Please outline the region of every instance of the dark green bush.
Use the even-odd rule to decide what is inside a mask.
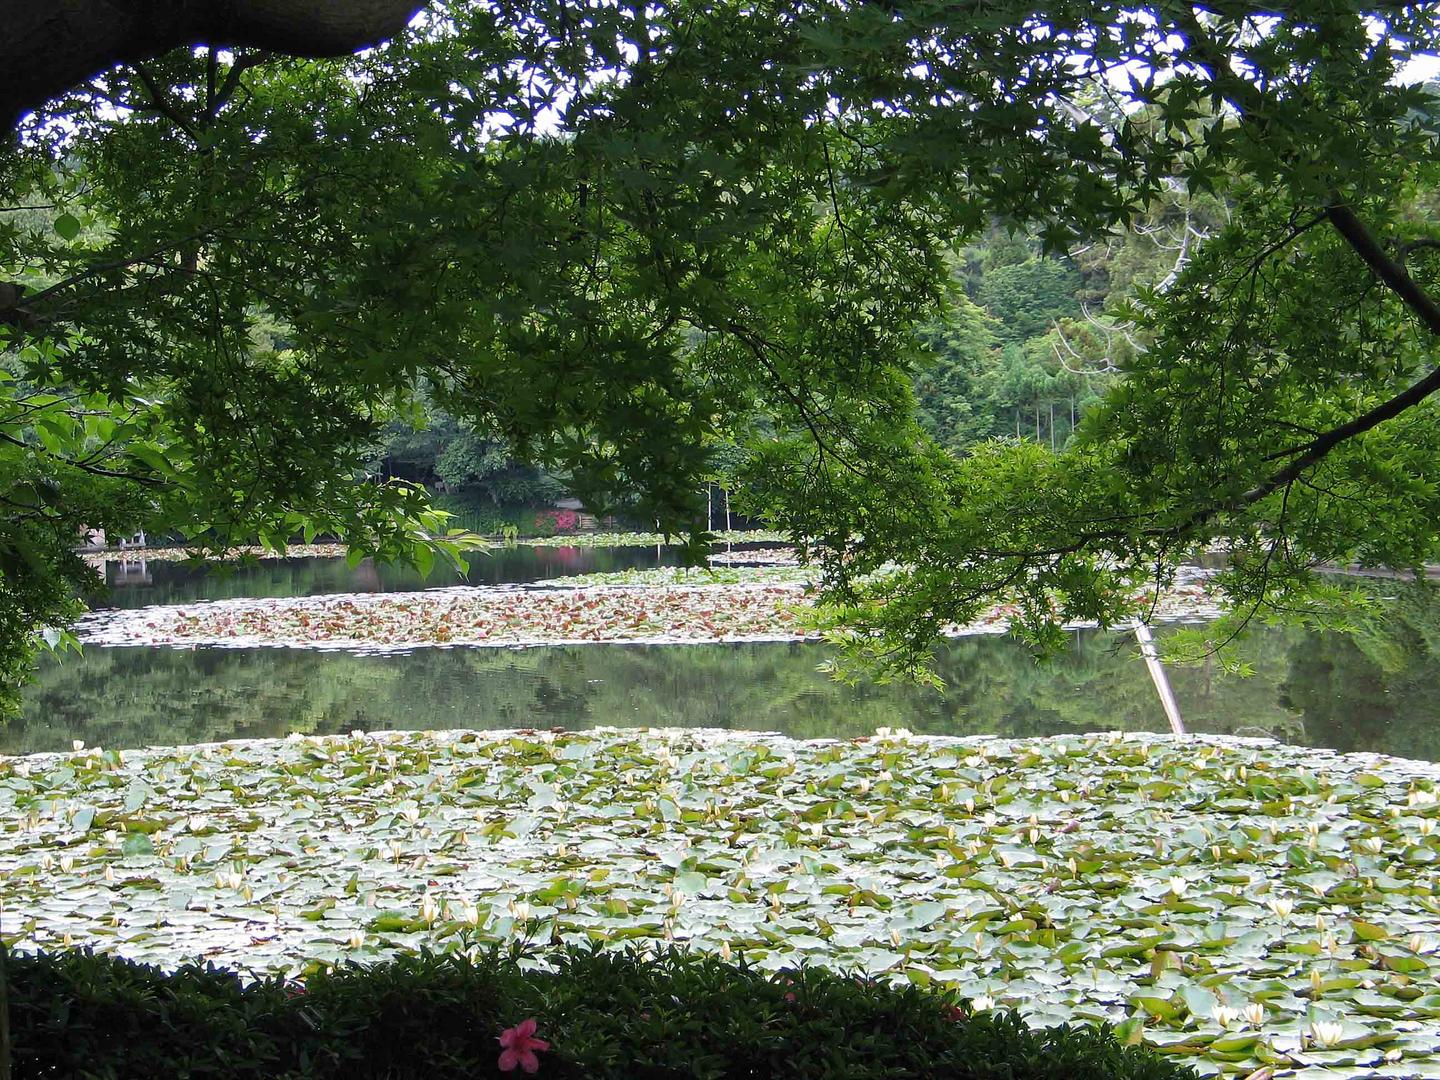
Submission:
[[[710,958],[674,953],[657,958],[583,951],[554,954],[555,971],[526,971],[520,958],[496,953],[474,963],[430,954],[313,974],[302,987],[273,979],[245,982],[229,971],[189,966],[172,973],[88,952],[11,956],[11,1006],[16,1080],[35,1078],[310,1078],[451,1080],[524,1075],[499,1072],[499,1032],[533,1016],[552,1049],[539,1054],[541,1077],[677,1080],[681,1078],[944,1078],[988,1080],[1175,1080],[1195,1075],[1139,1047],[1123,1047],[1104,1029],[1075,1027],[1032,1031],[1011,1013],[965,1016],[944,996],[810,968],[772,976]]]

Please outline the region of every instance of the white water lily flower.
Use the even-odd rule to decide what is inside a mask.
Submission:
[[[438,918],[439,912],[438,906],[433,896],[427,893],[422,898],[420,905],[420,917],[426,924],[431,924]]]
[[[1269,897],[1266,902],[1272,913],[1281,919],[1286,919],[1292,914],[1294,907],[1294,899],[1287,897]]]
[[[1212,1011],[1212,1018],[1223,1028],[1227,1028],[1239,1018],[1240,1010],[1224,1004],[1217,1004]]]
[[[72,750],[76,752],[82,751],[85,747],[85,741],[81,739],[72,740]]]
[[[978,1012],[989,1011],[995,1009],[996,1001],[991,995],[981,995],[971,1000],[972,1010]]]
[[[357,929],[352,931],[349,936],[348,943],[351,949],[359,949],[363,947],[365,940],[365,934]]]
[[[1414,788],[1408,794],[1408,802],[1410,806],[1424,806],[1435,805],[1440,798],[1435,791],[1421,788]]]
[[[1385,845],[1383,838],[1376,836],[1365,837],[1361,842],[1361,846],[1372,853],[1378,855],[1383,851]]]
[[[67,855],[63,855],[59,860],[59,865],[62,872],[69,873],[73,868],[74,864],[74,860],[73,856]]]
[[[1182,897],[1189,888],[1189,884],[1183,877],[1173,876],[1169,879],[1168,886],[1170,893],[1177,897]]]
[[[1342,1024],[1335,1021],[1314,1021],[1309,1026],[1309,1034],[1312,1041],[1322,1047],[1329,1048],[1338,1044],[1344,1037]]]
[[[1262,1003],[1253,1001],[1246,1004],[1241,1011],[1245,1020],[1250,1026],[1259,1028],[1264,1022],[1266,1017],[1266,1010]]]

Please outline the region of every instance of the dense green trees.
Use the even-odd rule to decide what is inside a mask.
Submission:
[[[711,447],[759,432],[743,481],[756,507],[815,541],[851,625],[885,631],[877,650],[904,667],[921,653],[937,625],[1009,593],[1038,638],[1053,617],[1115,616],[1118,577],[1171,562],[1194,544],[1228,536],[1248,555],[1229,583],[1247,604],[1281,604],[1315,559],[1354,556],[1410,564],[1433,553],[1429,376],[1429,226],[1411,193],[1428,185],[1435,152],[1425,95],[1394,80],[1396,64],[1437,37],[1431,8],[1317,0],[1256,19],[1250,4],[990,4],[649,4],[578,8],[568,0],[483,4],[436,4],[390,45],[344,62],[288,60],[205,32],[184,40],[212,42],[108,69],[44,104],[0,162],[0,314],[13,378],[0,406],[0,595],[6,676],[13,676],[26,632],[61,618],[79,572],[65,551],[80,525],[164,525],[216,543],[329,530],[387,557],[431,558],[421,495],[399,484],[356,483],[378,431],[423,388],[450,415],[568,473],[597,508],[634,493],[641,514],[677,527],[694,522]],[[1047,406],[1059,389],[1024,382],[1053,345],[1111,356],[1073,300],[1122,288],[1098,283],[1085,254],[1129,224],[1173,226],[1177,186],[1233,209],[1162,292],[1137,291],[1128,372],[1074,439]],[[1011,379],[1043,442],[945,454],[911,420],[911,378],[953,286],[955,245],[987,239],[990,259],[957,267],[982,302],[1036,316],[1028,327],[999,330],[1000,362],[960,347],[958,380]],[[916,568],[879,597],[851,588],[851,575],[896,558]],[[1035,261],[1024,235],[1071,262]],[[993,433],[1004,414],[955,419]]]

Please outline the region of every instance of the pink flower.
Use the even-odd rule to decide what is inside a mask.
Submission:
[[[535,1074],[540,1067],[536,1052],[549,1050],[550,1046],[548,1042],[533,1037],[537,1027],[536,1019],[530,1018],[502,1032],[498,1039],[502,1049],[498,1064],[499,1070],[507,1072],[512,1071],[518,1066],[527,1074]]]

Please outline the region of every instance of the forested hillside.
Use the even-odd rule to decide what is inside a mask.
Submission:
[[[1164,286],[1188,258],[1193,246],[1214,230],[1221,208],[1212,200],[1175,196],[1143,225],[1063,257],[1044,254],[1038,239],[1010,234],[997,225],[980,242],[961,249],[953,261],[953,287],[948,306],[923,334],[926,353],[917,358],[914,386],[921,425],[948,449],[958,453],[990,437],[1028,439],[1056,448],[1067,442],[1083,410],[1121,375],[1127,361],[1142,344],[1119,312],[1143,290]],[[498,506],[540,506],[566,493],[566,478],[521,461],[502,440],[477,433],[428,400],[420,400],[411,415],[391,421],[375,450],[375,471]],[[716,481],[726,482],[733,461],[716,460]]]

